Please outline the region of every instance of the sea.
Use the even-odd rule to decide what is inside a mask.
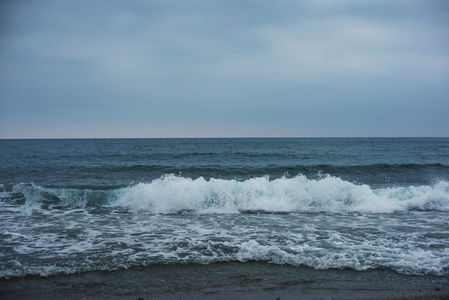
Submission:
[[[321,270],[338,269],[362,272],[370,270],[388,270],[395,273],[416,276],[449,276],[449,138],[190,138],[186,139],[50,139],[0,140],[0,279],[19,278],[30,276],[44,277],[95,272],[117,272],[121,270],[152,267],[176,269],[188,265],[205,265],[213,269],[215,265],[244,266],[253,262],[261,262],[271,265]]]

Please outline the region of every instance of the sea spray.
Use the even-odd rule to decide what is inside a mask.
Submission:
[[[361,271],[379,269],[420,276],[434,275],[447,278],[449,274],[449,138],[377,139],[172,139],[90,140],[0,140],[0,277],[48,276],[81,272],[88,275],[96,271],[109,271],[114,278],[114,270],[129,268],[143,269],[147,266],[166,265],[176,273],[179,265],[209,264],[213,270],[215,262],[234,262],[238,265],[256,261],[295,267],[305,266],[317,269],[340,269]]]
[[[111,190],[64,188],[47,188],[31,184],[23,184],[15,185],[11,193],[5,192],[0,196],[3,202],[12,199],[25,199],[28,205],[62,206],[73,207],[98,206],[115,206],[155,213],[169,214],[183,212],[229,214],[249,212],[312,212],[344,213],[349,212],[388,213],[411,210],[426,210],[449,211],[449,185],[447,181],[440,181],[431,186],[419,186],[393,187],[373,189],[366,185],[355,184],[330,175],[322,176],[318,179],[308,179],[304,174],[291,178],[284,177],[272,180],[267,176],[241,180],[211,179],[207,180],[202,177],[195,179],[172,175],[166,175],[147,183],[140,183],[126,187]]]

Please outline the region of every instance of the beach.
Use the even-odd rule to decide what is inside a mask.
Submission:
[[[417,276],[403,275],[387,270],[373,270],[361,271],[332,269],[320,270],[304,267],[283,266],[262,262],[236,263],[232,262],[203,265],[158,265],[113,271],[93,272],[45,277],[30,276],[19,278],[1,279],[0,299],[200,299],[449,299],[449,278],[445,276]]]

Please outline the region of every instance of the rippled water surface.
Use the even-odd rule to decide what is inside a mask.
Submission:
[[[449,139],[176,139],[122,140],[0,140],[0,277],[23,276],[28,274],[49,275],[167,264],[173,265],[260,261],[293,266],[306,266],[318,269],[346,268],[355,270],[388,269],[404,274],[448,276],[449,269]]]

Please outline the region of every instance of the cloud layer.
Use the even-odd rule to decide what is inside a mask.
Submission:
[[[23,1],[4,4],[0,18],[0,138],[31,137],[150,137],[257,136],[449,136],[449,5],[443,1],[307,1],[143,1],[80,1],[72,2],[50,1]]]

